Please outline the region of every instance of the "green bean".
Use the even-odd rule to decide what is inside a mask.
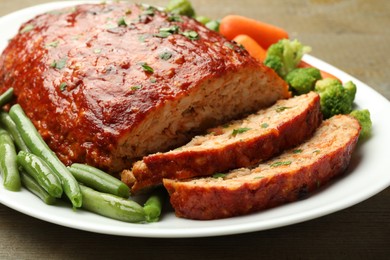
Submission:
[[[74,176],[76,180],[85,185],[101,192],[108,193],[119,196],[127,199],[130,195],[130,190],[128,186],[118,179],[101,170],[91,166],[84,164],[75,163],[68,167],[70,171]]]
[[[31,153],[20,151],[17,156],[17,161],[19,165],[23,167],[24,170],[39,183],[39,185],[43,188],[52,196],[58,198],[62,196],[63,191],[60,180],[43,160],[37,156]]]
[[[45,203],[49,205],[51,205],[55,203],[56,202],[56,198],[52,196],[44,189],[30,176],[25,172],[23,170],[21,171],[20,172],[21,180],[24,187],[37,196]]]
[[[164,198],[165,197],[163,191],[156,190],[149,198],[148,198],[144,205],[145,216],[147,222],[156,222],[158,221],[161,214],[162,207]]]
[[[9,88],[9,89],[4,92],[4,93],[0,95],[0,107],[4,107],[3,106],[11,101],[13,97],[14,90],[13,88]]]
[[[63,189],[65,193],[71,201],[74,207],[81,207],[82,203],[82,195],[77,181],[69,171],[67,168],[50,149],[38,132],[36,128],[28,118],[24,112],[20,105],[16,104],[10,108],[9,114],[14,121],[25,143],[32,153],[43,159],[60,179],[61,180]]]
[[[17,128],[15,123],[12,119],[7,112],[1,111],[0,114],[0,120],[2,124],[2,125],[8,132],[12,137],[16,146],[19,151],[21,150],[24,151],[29,152],[29,150],[25,143],[24,142]]]
[[[16,191],[20,190],[21,184],[20,177],[17,165],[16,154],[15,146],[11,137],[5,129],[0,129],[0,170],[3,176],[3,184],[5,188],[12,191]]]
[[[96,213],[100,215],[119,220],[127,222],[138,223],[145,221],[145,213],[143,207],[138,204],[137,202],[126,199],[110,194],[99,192],[87,187],[80,184],[80,188],[83,196],[83,203],[82,207],[87,210]]]

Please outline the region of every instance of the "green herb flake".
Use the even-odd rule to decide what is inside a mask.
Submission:
[[[251,129],[249,128],[236,128],[238,129],[234,129],[232,132],[232,135],[235,136],[238,134],[244,133],[245,132]]]
[[[229,42],[225,42],[224,45],[225,46],[229,48],[230,49],[234,50],[235,47],[233,43]]]
[[[318,154],[321,152],[318,148],[317,150],[314,150],[313,153]]]
[[[172,13],[168,16],[167,20],[171,22],[182,22],[182,21],[181,17],[177,14],[172,14]]]
[[[134,85],[136,86],[132,86],[131,89],[131,90],[135,91],[140,89],[143,87],[139,85]]]
[[[159,33],[155,34],[153,35],[157,37],[164,38],[169,37],[171,35],[179,32],[179,26],[175,25],[172,25],[174,26],[160,28],[159,31]]]
[[[127,25],[126,21],[124,16],[123,16],[119,18],[117,22],[118,27],[119,26],[123,26],[126,27]]]
[[[141,35],[138,37],[138,41],[141,42],[145,42],[145,40],[147,36],[145,35]]]
[[[140,64],[142,65],[141,66],[144,71],[148,73],[154,73],[154,69],[151,67],[145,62],[144,62]]]
[[[271,168],[282,166],[287,166],[291,164],[293,162],[289,161],[279,161],[275,162],[271,164],[270,165]]]
[[[174,33],[178,33],[179,31],[179,26],[175,25],[172,25],[174,26],[160,28],[159,31],[162,32],[169,32],[173,34]]]
[[[268,123],[263,123],[259,126],[261,126],[261,128],[268,128],[269,124],[268,126]]]
[[[67,83],[66,82],[62,82],[59,87],[60,91],[62,92],[66,89],[67,85]]]
[[[189,39],[192,40],[198,40],[199,38],[199,34],[195,31],[191,30],[187,30],[189,31],[182,32],[182,36],[183,35]]]
[[[22,28],[20,32],[21,34],[26,33],[32,31],[34,29],[34,25],[32,24],[28,24],[24,26],[23,29]]]
[[[45,48],[50,48],[51,47],[55,48],[58,47],[59,43],[58,39],[57,41],[50,42],[46,44],[45,43]]]
[[[165,51],[167,52],[164,52],[159,55],[159,59],[160,58],[163,60],[169,60],[172,56],[173,55],[172,52]]]
[[[166,38],[170,36],[171,35],[173,34],[169,32],[160,32],[158,33],[153,35],[153,36],[161,38]]]
[[[155,15],[156,8],[152,6],[148,5],[147,7],[145,4],[144,9],[144,10],[142,14],[144,15],[153,16]]]
[[[281,113],[279,112],[284,112],[282,111],[292,108],[290,107],[281,106],[276,108],[276,112]]]
[[[151,83],[156,83],[157,81],[158,80],[154,77],[151,77],[150,80]]]
[[[226,174],[222,173],[215,173],[217,174],[213,174],[212,177],[215,178],[222,178],[226,177]]]
[[[295,149],[294,151],[293,149],[293,154],[297,154],[302,153],[303,150],[301,149]]]
[[[67,60],[68,59],[64,58],[57,61],[55,59],[50,65],[51,68],[55,68],[59,70],[63,69],[66,65]]]

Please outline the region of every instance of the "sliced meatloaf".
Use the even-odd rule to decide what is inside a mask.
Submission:
[[[86,4],[42,14],[23,24],[18,33],[9,43],[0,58],[0,93],[13,86],[16,98],[48,144],[64,163],[84,162],[114,173],[130,166],[134,161],[147,154],[162,151],[188,142],[197,132],[273,104],[276,100],[289,97],[288,87],[273,71],[256,61],[243,49],[190,18],[166,13],[149,6],[121,2],[117,3]]]
[[[299,199],[304,195],[316,189],[335,176],[340,174],[346,170],[349,164],[351,156],[359,136],[360,126],[356,119],[343,115],[331,117],[323,122],[312,138],[300,145],[270,160],[251,168],[236,169],[225,174],[218,174],[213,177],[192,179],[183,181],[164,179],[164,184],[170,195],[170,200],[177,216],[194,219],[215,219],[241,215],[272,207]]]
[[[168,152],[149,155],[134,164],[132,172],[126,171],[122,173],[122,180],[132,187],[132,192],[135,193],[162,183],[162,178],[175,179],[183,179],[198,176],[206,176],[218,172],[222,172],[232,169],[250,166],[269,158],[285,149],[295,146],[310,136],[322,121],[319,98],[318,94],[311,92],[311,93],[284,100],[280,100],[274,105],[266,109],[261,110],[241,120],[234,121],[219,127],[211,129],[209,134],[195,137],[186,145]]]

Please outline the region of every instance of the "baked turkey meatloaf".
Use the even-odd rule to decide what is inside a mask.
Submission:
[[[288,148],[299,144],[312,135],[315,130],[320,124],[322,120],[322,115],[320,109],[320,99],[318,94],[314,92],[287,99],[277,101],[275,105],[252,114],[243,119],[234,121],[209,130],[209,134],[194,137],[188,144],[168,152],[149,155],[134,164],[131,172],[127,170],[123,171],[121,175],[123,181],[131,187],[133,194],[162,183],[162,178],[175,179],[182,179],[199,176],[206,176],[218,172],[222,172],[232,169],[251,166],[262,160],[266,160]]]
[[[17,102],[21,105],[48,144],[65,164],[76,162],[87,163],[111,172],[116,172],[129,167],[134,160],[147,154],[165,150],[186,143],[199,131],[273,104],[276,100],[289,97],[288,86],[272,70],[259,63],[240,47],[205,27],[192,18],[165,13],[149,6],[125,3],[87,4],[41,14],[23,25],[0,57],[0,93],[13,86]]]
[[[170,195],[170,200],[177,216],[186,218],[207,220],[242,215],[296,200],[323,185],[332,178],[344,172],[349,164],[352,152],[358,140],[360,130],[360,126],[357,120],[349,116],[339,115],[324,121],[315,133],[313,137],[300,145],[252,168],[235,169],[225,174],[219,174],[212,177],[192,179],[183,181],[164,179],[164,184]]]

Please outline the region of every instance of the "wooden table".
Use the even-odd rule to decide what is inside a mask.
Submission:
[[[126,257],[137,259],[233,259],[246,258],[250,259],[268,257],[274,259],[284,258],[365,259],[390,259],[390,188],[387,189],[364,202],[336,213],[306,222],[276,229],[239,235],[205,238],[177,239],[159,239],[110,236],[76,230],[48,223],[25,215],[0,205],[0,259],[8,258],[19,259],[41,259],[52,258],[57,259]],[[384,0],[309,0],[305,1],[283,0],[272,1],[260,0],[221,1],[211,0],[192,0],[193,4],[199,14],[215,18],[231,13],[241,14],[273,23],[288,30],[292,38],[297,38],[313,48],[312,55],[324,60],[363,81],[390,100],[389,70],[390,66],[390,1]],[[17,0],[0,0],[0,16],[21,8],[49,1]],[[147,3],[164,5],[167,1],[150,1]]]

